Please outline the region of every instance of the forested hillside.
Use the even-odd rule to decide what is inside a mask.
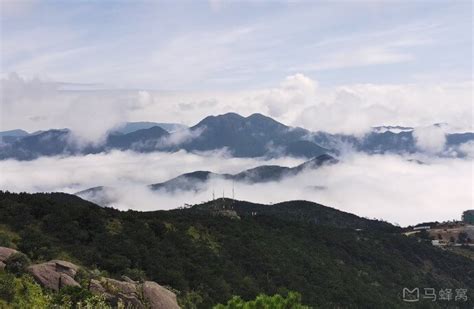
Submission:
[[[89,268],[105,271],[112,277],[125,274],[135,280],[148,279],[175,290],[182,305],[196,304],[200,308],[209,308],[219,303],[225,303],[236,294],[246,300],[254,299],[260,293],[286,295],[290,290],[302,294],[302,303],[316,307],[329,308],[335,307],[392,308],[403,306],[401,294],[403,287],[468,289],[470,300],[474,300],[474,261],[433,247],[429,244],[400,235],[398,228],[386,223],[361,218],[310,202],[296,201],[273,205],[263,205],[227,200],[219,200],[185,209],[152,212],[120,211],[109,208],[103,208],[74,196],[60,193],[42,194],[18,194],[0,192],[0,246],[14,247],[28,255],[31,260],[42,261],[58,258],[66,259]],[[442,301],[433,303],[426,301],[426,307],[446,307],[447,303]]]

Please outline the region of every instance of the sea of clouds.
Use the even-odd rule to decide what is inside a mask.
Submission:
[[[398,125],[415,127],[414,135],[418,148],[425,153],[410,156],[394,155],[368,155],[349,150],[344,152],[338,164],[303,173],[293,178],[271,183],[252,185],[235,183],[235,195],[237,199],[266,203],[274,203],[288,200],[305,199],[371,218],[377,218],[404,225],[424,221],[458,219],[462,211],[473,207],[473,167],[474,143],[463,144],[460,149],[467,156],[463,158],[440,158],[433,155],[443,149],[447,132],[459,132],[472,131],[473,116],[472,81],[462,81],[455,83],[417,84],[353,84],[337,86],[320,86],[318,82],[302,74],[291,75],[272,87],[242,91],[212,92],[162,92],[150,90],[122,90],[98,89],[74,90],[71,84],[25,78],[14,73],[1,79],[0,130],[21,128],[30,131],[53,128],[71,128],[75,141],[86,144],[99,144],[104,141],[108,132],[125,121],[146,121],[175,122],[193,125],[205,117],[234,111],[246,116],[256,112],[268,115],[288,125],[303,127],[313,131],[323,130],[332,133],[342,133],[362,136],[376,125]],[[93,155],[62,157],[44,157],[31,161],[0,160],[0,189],[18,192],[48,192],[57,191],[73,193],[95,186],[106,186],[112,188],[107,192],[115,202],[113,206],[122,209],[150,210],[174,208],[211,199],[213,194],[231,196],[232,184],[223,180],[212,180],[205,190],[197,193],[181,192],[170,194],[149,191],[146,185],[165,181],[184,173],[199,170],[206,170],[218,173],[235,173],[264,164],[292,166],[302,163],[302,159],[284,158],[270,160],[245,158],[233,158],[223,151],[193,154],[182,151],[173,154],[160,152],[141,154],[129,151],[115,151]],[[166,142],[173,145],[194,137],[188,130],[171,136]],[[433,126],[436,122],[444,125]]]
[[[288,157],[270,160],[230,157],[224,152],[214,152],[195,154],[185,152],[169,153],[160,152],[141,154],[129,151],[115,151],[108,153],[66,157],[45,157],[30,161],[0,160],[0,188],[16,192],[63,192],[72,193],[95,186],[106,186],[110,188],[106,193],[114,202],[112,206],[121,209],[150,210],[169,209],[210,200],[213,195],[231,197],[233,185],[236,199],[264,203],[275,203],[290,200],[308,200],[366,217],[382,219],[403,225],[413,224],[425,221],[459,219],[462,211],[473,207],[473,165],[472,156],[463,159],[439,158],[431,156],[370,155],[353,152],[346,153],[340,158],[340,163],[305,172],[293,177],[274,182],[259,184],[232,183],[221,179],[211,179],[203,191],[166,193],[161,191],[152,191],[147,188],[148,184],[163,182],[184,173],[199,170],[207,170],[218,173],[235,173],[264,164],[276,164],[286,166],[296,166],[304,160]]]

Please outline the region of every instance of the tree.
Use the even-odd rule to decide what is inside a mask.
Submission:
[[[301,294],[294,292],[289,292],[287,296],[284,297],[278,294],[271,296],[266,295],[262,294],[258,295],[255,300],[248,301],[244,301],[241,297],[235,296],[224,305],[220,304],[214,307],[214,309],[309,309],[309,307],[302,304],[301,301]]]
[[[5,270],[9,272],[17,275],[21,275],[25,273],[27,268],[31,262],[29,258],[24,254],[19,252],[12,254],[5,262],[6,265]]]

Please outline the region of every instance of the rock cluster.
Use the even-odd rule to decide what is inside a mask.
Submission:
[[[121,302],[128,308],[145,309],[145,308],[160,309],[180,309],[175,293],[174,293],[155,282],[150,281],[146,281],[142,283],[134,281],[124,275],[121,280],[104,277],[90,280],[88,288],[92,293],[105,296],[106,300],[114,305]],[[81,286],[75,279],[80,267],[67,261],[59,260],[53,260],[46,262],[29,266],[27,270],[41,286],[52,290],[57,291],[66,286]],[[4,269],[8,259],[12,254],[19,253],[15,249],[0,247],[0,269]]]
[[[134,281],[124,276],[122,281],[104,277],[97,280],[91,280],[90,283],[89,290],[94,293],[104,295],[109,302],[114,303],[120,301],[124,303],[126,307],[128,306],[139,309],[149,308],[170,309],[179,309],[179,306],[177,302],[176,295],[172,292],[158,284],[156,282],[148,281],[141,283]]]

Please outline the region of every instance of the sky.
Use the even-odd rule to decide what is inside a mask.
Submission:
[[[1,81],[0,130],[21,128],[31,131],[50,128],[81,127],[84,119],[92,119],[97,110],[104,117],[85,138],[95,140],[120,121],[148,121],[175,122],[193,125],[207,115],[234,111],[246,115],[259,111],[291,126],[302,126],[314,130],[361,134],[377,124],[423,126],[439,122],[448,122],[465,130],[472,129],[473,115],[472,91],[473,87],[472,68],[473,6],[471,1],[181,1],[77,1],[1,0]]]
[[[353,83],[409,83],[423,81],[457,82],[472,79],[472,1],[229,1],[221,0],[199,1],[68,1],[2,0],[2,75],[14,72],[27,77],[38,77],[53,81],[109,87],[166,90],[238,90],[273,86],[286,76],[301,73],[326,85]]]

